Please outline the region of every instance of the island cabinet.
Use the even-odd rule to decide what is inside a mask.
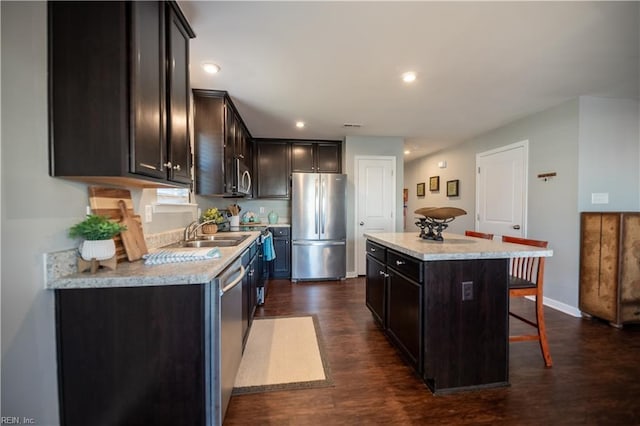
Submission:
[[[191,183],[191,157],[189,127],[189,40],[195,35],[175,2],[48,2],[50,141],[50,175],[85,181],[140,186],[185,186]]]
[[[367,253],[366,260],[366,279],[365,302],[371,312],[374,319],[384,330],[387,326],[387,305],[386,307],[387,279],[388,275],[386,271],[386,248],[375,243],[367,241],[366,246]]]
[[[459,390],[508,385],[508,298],[507,281],[508,259],[431,260],[427,261],[400,252],[377,241],[367,240],[366,304],[390,341],[434,393],[446,393]],[[472,290],[463,294],[463,287]]]
[[[423,369],[423,301],[423,269],[421,263],[393,250],[387,250],[387,257],[387,335],[401,352],[412,367],[420,374]]]

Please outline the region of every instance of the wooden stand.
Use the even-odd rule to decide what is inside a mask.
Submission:
[[[90,270],[90,274],[95,274],[100,266],[110,270],[115,270],[117,266],[117,258],[118,257],[114,256],[108,259],[99,261],[94,258],[89,261],[85,260],[81,257],[78,257],[78,272],[84,272]]]

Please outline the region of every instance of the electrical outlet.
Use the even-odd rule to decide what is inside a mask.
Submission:
[[[260,208],[259,206],[259,212],[260,214],[264,214],[265,212],[265,208],[261,206]]]
[[[148,223],[152,222],[153,218],[153,209],[152,205],[146,205],[145,208],[145,222]]]
[[[473,300],[474,297],[473,292],[473,281],[464,281],[466,282],[462,282],[462,301],[468,301]]]

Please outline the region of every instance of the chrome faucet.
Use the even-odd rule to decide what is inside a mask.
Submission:
[[[199,229],[204,225],[212,223],[216,223],[216,221],[214,220],[208,220],[200,223],[199,220],[195,220],[186,226],[184,230],[184,240],[187,241],[189,240],[197,234],[198,229]]]

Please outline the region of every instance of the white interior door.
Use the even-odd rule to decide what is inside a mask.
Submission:
[[[528,141],[523,141],[476,155],[476,230],[487,233],[492,233],[496,236],[507,235],[525,237],[526,232]]]
[[[355,216],[356,220],[355,228],[356,264],[356,273],[363,276],[366,272],[366,249],[363,234],[367,232],[395,232],[395,199],[396,177],[395,169],[396,157],[375,157],[355,156],[355,168],[357,175],[355,180],[356,186],[355,190],[356,196]]]

